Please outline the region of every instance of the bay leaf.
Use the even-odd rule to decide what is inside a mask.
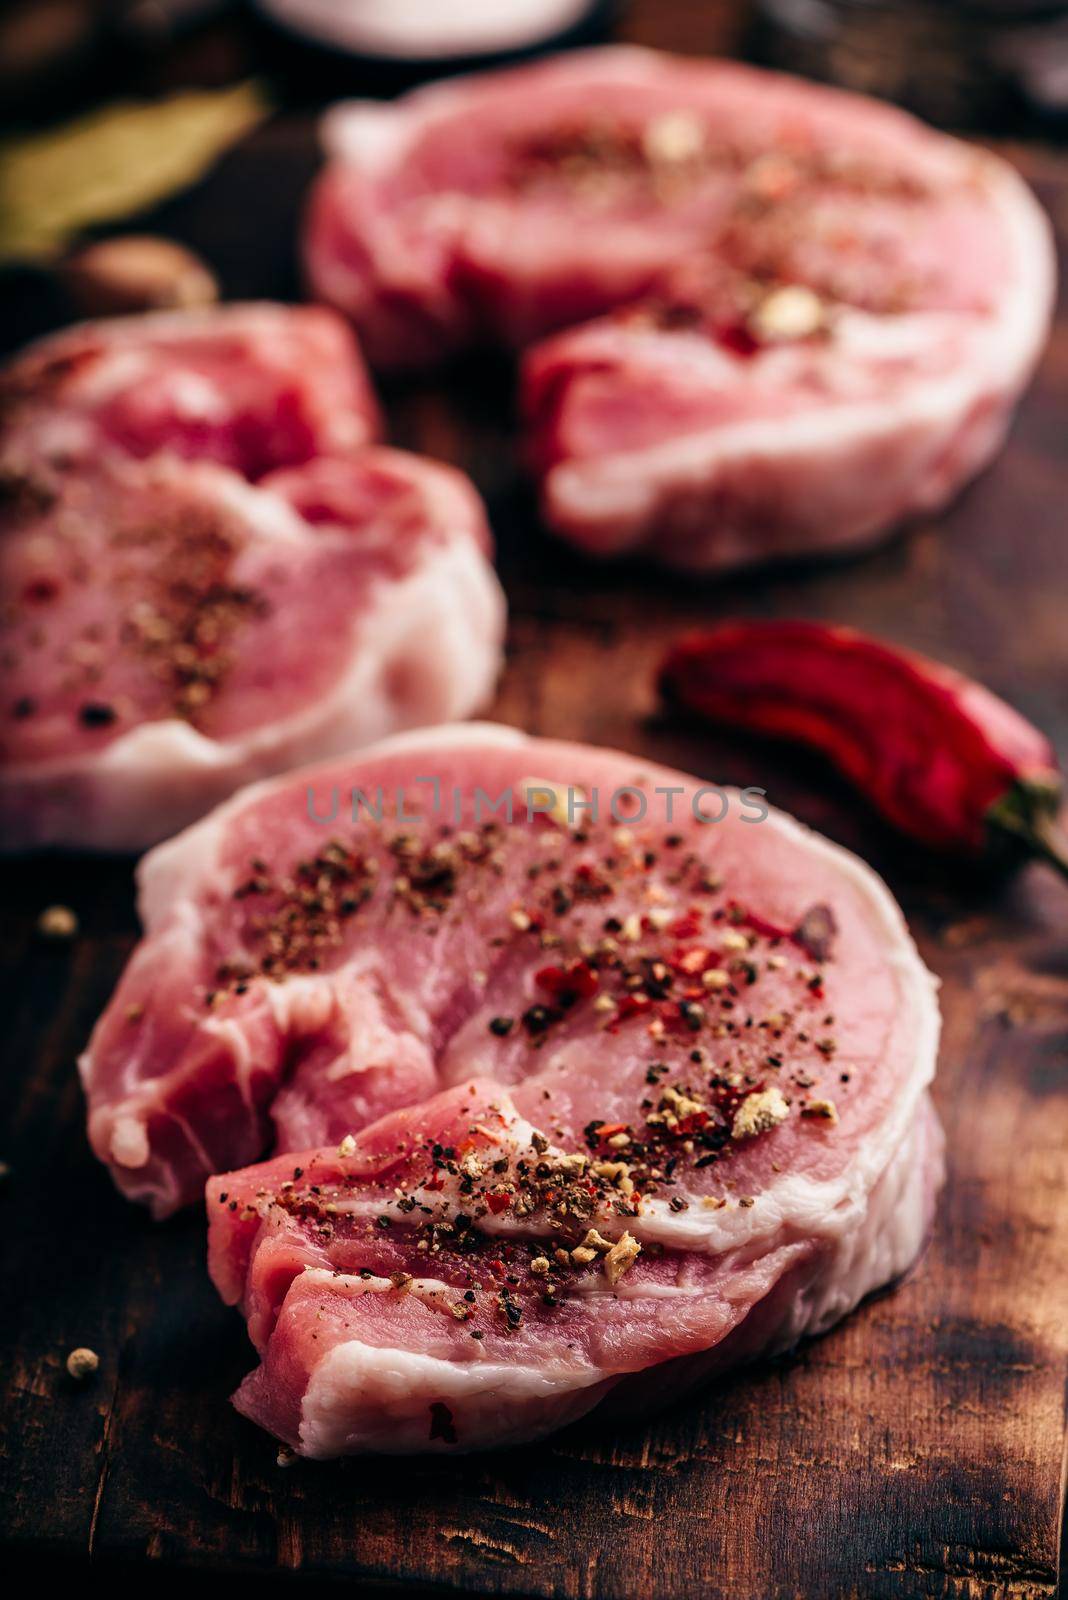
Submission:
[[[0,261],[49,259],[82,229],[138,213],[197,181],[226,148],[268,114],[269,103],[261,87],[253,81],[222,90],[184,91],[153,102],[118,102],[45,132],[0,141]]]

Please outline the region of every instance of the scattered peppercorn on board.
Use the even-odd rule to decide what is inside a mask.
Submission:
[[[298,1595],[325,1578],[347,1579],[355,1593],[450,1592],[603,1600],[687,1600],[691,1596],[1054,1596],[1059,1584],[1068,1345],[1068,890],[1040,865],[1003,880],[944,865],[894,836],[816,758],[656,713],[654,668],[677,634],[731,615],[805,615],[859,626],[973,672],[1049,732],[1068,758],[1065,513],[1068,496],[1068,320],[1064,314],[1005,454],[948,514],[861,561],[703,585],[630,569],[593,567],[539,532],[514,460],[508,369],[475,362],[447,382],[398,384],[385,394],[393,440],[466,467],[489,498],[512,615],[509,664],[492,714],[538,734],[609,744],[719,780],[750,785],[871,861],[901,900],[926,962],[943,979],[944,1039],[936,1098],[948,1133],[950,1173],[929,1252],[907,1281],[813,1344],[647,1420],[584,1422],[542,1444],[483,1458],[278,1465],[276,1446],[226,1404],[250,1362],[241,1321],[220,1304],[205,1274],[203,1217],[190,1215],[159,1227],[119,1198],[89,1151],[74,1063],[136,937],[130,865],[82,858],[9,864],[0,916],[8,1068],[0,1084],[8,1302],[0,1342],[9,1391],[0,1477],[0,1551],[34,1558],[36,1572],[132,1568],[143,1578],[169,1572],[295,1576]],[[296,294],[292,242],[301,192],[315,163],[312,118],[287,117],[260,130],[204,184],[152,217],[151,224],[205,254],[229,297]],[[649,43],[706,48],[693,7],[636,7],[633,31]],[[1061,229],[1068,230],[1068,156],[1012,149]],[[5,344],[51,324],[47,295],[12,296]]]

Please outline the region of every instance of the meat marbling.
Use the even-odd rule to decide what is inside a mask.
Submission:
[[[128,850],[158,842],[252,779],[373,741],[400,728],[466,715],[489,697],[498,665],[505,616],[484,511],[467,478],[446,466],[366,443],[375,420],[350,335],[330,313],[259,306],[86,326],[33,347],[6,375],[0,584],[6,602],[0,622],[8,669],[0,747],[0,837],[7,850],[55,845]]]
[[[361,757],[257,785],[145,859],[139,877],[145,934],[82,1060],[93,1145],[123,1191],[163,1216],[208,1187],[212,1274],[226,1301],[241,1304],[262,1364],[239,1390],[238,1407],[309,1456],[364,1450],[471,1449],[540,1435],[601,1403],[644,1404],[727,1365],[821,1330],[912,1263],[930,1223],[940,1172],[940,1137],[928,1099],[939,1031],[934,989],[887,891],[863,864],[775,811],[763,820],[737,795],[725,803],[693,780],[623,755],[474,726],[396,737]],[[565,789],[602,814],[563,814]]]
[[[418,91],[389,106],[339,106],[325,123],[331,159],[312,199],[304,245],[312,290],[353,318],[376,364],[421,363],[485,339],[523,348],[555,329],[569,329],[526,353],[521,404],[547,522],[595,555],[642,551],[679,568],[709,570],[866,543],[907,516],[939,507],[993,455],[1046,337],[1055,282],[1050,227],[1033,197],[1005,161],[933,131],[890,106],[728,62],[686,61],[620,46]]]

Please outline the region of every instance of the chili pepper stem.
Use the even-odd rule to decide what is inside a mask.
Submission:
[[[1024,844],[1030,854],[1052,866],[1068,880],[1068,837],[1058,826],[1054,818],[1047,814],[1021,812],[1010,806],[995,808],[988,816],[992,826]]]
[[[1035,821],[1027,837],[1027,841],[1037,856],[1060,871],[1063,876],[1068,880],[1068,837],[1051,820]]]

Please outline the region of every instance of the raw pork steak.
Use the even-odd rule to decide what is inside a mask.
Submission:
[[[626,756],[471,726],[400,737],[361,757],[251,788],[145,859],[140,882],[145,934],[82,1060],[93,1145],[124,1191],[162,1215],[195,1198],[206,1176],[278,1150],[275,1160],[209,1183],[212,1271],[225,1299],[242,1304],[264,1365],[241,1390],[238,1405],[296,1448],[318,1456],[365,1449],[473,1448],[538,1435],[589,1409],[625,1379],[628,1404],[641,1399],[640,1373],[685,1356],[649,1381],[649,1394],[826,1326],[914,1260],[931,1217],[941,1150],[927,1095],[939,1028],[932,984],[884,887],[861,863],[787,819]]]
[[[447,467],[365,443],[374,418],[349,334],[329,313],[258,307],[203,315],[104,324],[47,341],[9,371],[6,389],[13,408],[0,453],[4,494],[0,512],[0,629],[7,675],[0,727],[0,837],[7,849],[76,844],[84,848],[139,849],[184,826],[245,782],[307,760],[349,750],[403,727],[466,715],[490,695],[498,664],[505,615],[482,506],[467,480]]]
[[[480,503],[467,481],[452,470],[399,452],[373,447],[345,460],[324,459],[268,477],[258,488],[209,463],[189,464],[165,457],[58,474],[54,480],[23,479],[0,542],[0,586],[11,604],[0,625],[9,668],[0,755],[0,834],[7,849],[78,843],[82,848],[137,849],[169,835],[250,780],[319,756],[357,748],[402,726],[464,715],[489,696],[496,673],[503,626],[503,600],[488,559],[489,539]]]
[[[43,458],[54,463],[91,460],[112,449],[143,458],[162,450],[188,458],[214,460],[254,480],[275,469],[301,464],[319,455],[347,453],[379,436],[380,420],[361,355],[344,323],[320,308],[255,303],[118,318],[82,324],[35,342],[0,375],[0,412],[4,428],[3,464],[10,472]]]
[[[551,330],[614,311],[527,354],[522,387],[529,446],[549,524],[590,551],[605,555],[644,549],[675,566],[705,570],[864,543],[906,516],[941,504],[993,454],[1046,336],[1054,281],[1048,223],[1024,185],[1002,160],[931,131],[895,108],[731,63],[690,62],[619,47],[420,91],[389,107],[341,106],[326,124],[331,161],[313,199],[306,235],[307,272],[315,293],[352,316],[375,363],[422,362],[480,339],[522,346]]]

